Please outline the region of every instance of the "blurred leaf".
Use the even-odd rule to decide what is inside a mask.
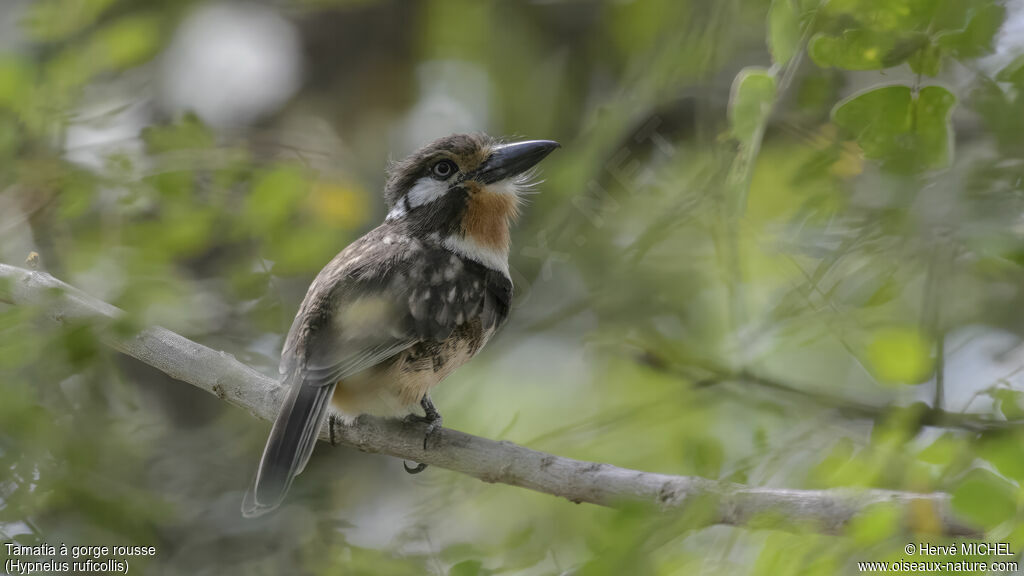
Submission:
[[[215,143],[214,135],[210,129],[206,126],[193,114],[186,114],[178,123],[162,126],[149,126],[143,130],[141,136],[151,154],[157,154],[176,151],[201,150],[212,147]]]
[[[66,45],[57,55],[46,63],[46,76],[53,87],[57,88],[56,95],[65,100],[64,105],[69,106],[79,90],[99,74],[115,71],[141,63],[156,54],[160,47],[159,20],[151,16],[130,16],[119,20],[78,41]]]
[[[729,107],[729,114],[732,127],[732,135],[742,143],[748,144],[753,140],[757,132],[762,130],[774,104],[776,96],[776,85],[774,76],[764,68],[749,67],[744,69],[739,73],[734,81]]]
[[[147,60],[156,54],[161,44],[161,27],[159,17],[154,15],[136,15],[120,19],[96,32],[93,38],[93,50],[97,56],[103,58],[105,65],[111,68],[120,69],[137,65]]]
[[[966,0],[832,0],[823,5],[824,16],[831,20],[841,22],[852,20],[864,27],[880,32],[891,31],[925,31],[935,26],[946,27],[951,25],[955,28],[962,26],[963,9],[958,7]]]
[[[278,274],[286,274],[307,273],[321,268],[338,250],[338,245],[343,245],[338,236],[318,227],[305,226],[294,230],[286,230],[274,237],[274,241],[264,245],[265,257],[275,262],[274,272]]]
[[[948,466],[953,460],[955,456],[962,447],[962,443],[951,433],[948,432],[941,435],[927,447],[918,453],[918,458],[923,461],[932,464],[943,466]]]
[[[194,190],[194,183],[195,175],[190,171],[169,171],[165,172],[161,172],[146,178],[146,182],[152,185],[163,199],[173,198],[181,198],[190,196]]]
[[[431,0],[426,3],[420,30],[424,48],[435,58],[452,58],[473,60],[484,56],[487,52],[488,43],[487,32],[489,28],[487,20],[493,10],[489,3],[470,0]]]
[[[910,532],[925,534],[938,534],[942,532],[943,521],[934,503],[921,499],[916,499],[909,502],[908,511],[906,518],[906,525]]]
[[[317,181],[307,199],[314,215],[330,225],[348,229],[356,228],[364,223],[370,215],[369,197],[366,191],[353,182],[335,182]]]
[[[1024,480],[1024,444],[1019,434],[1001,434],[984,438],[981,443],[979,451],[980,456],[994,465],[1000,473],[1018,481]]]
[[[941,69],[942,57],[942,52],[939,46],[930,42],[926,44],[911,57],[908,62],[912,71],[915,73],[933,77],[938,75]]]
[[[773,0],[769,11],[768,24],[768,43],[775,65],[784,66],[793,57],[799,48],[801,39],[800,18],[795,4],[796,0]]]
[[[1012,82],[1016,88],[1007,92],[996,82],[983,77],[978,77],[978,84],[970,95],[970,107],[979,114],[989,132],[994,135],[1001,152],[1005,154],[1015,154],[1024,153],[1024,114],[1019,113],[1024,102],[1019,95],[1024,84],[1024,57],[1020,57],[999,72],[997,79],[1002,82]]]
[[[482,568],[482,563],[478,560],[466,560],[453,565],[449,572],[449,576],[485,576],[491,572]]]
[[[115,4],[117,0],[39,0],[28,5],[28,9],[23,22],[23,27],[34,37],[39,40],[49,41],[60,40],[92,24],[109,8]]]
[[[1009,82],[1019,86],[1024,86],[1024,55],[1020,55],[999,71],[996,76],[996,80],[1003,82]]]
[[[977,58],[992,52],[994,39],[1005,19],[1006,11],[1004,6],[995,3],[981,6],[971,17],[967,25],[962,31],[943,34],[938,37],[938,42],[941,47],[959,58]]]
[[[61,331],[62,339],[62,349],[68,357],[68,361],[74,369],[81,370],[86,368],[100,351],[99,344],[99,339],[89,324],[76,324],[68,324],[65,329]]]
[[[719,478],[725,457],[724,449],[720,441],[714,438],[703,438],[701,439],[694,439],[685,451],[686,459],[694,474],[709,478]]]
[[[859,545],[865,546],[884,541],[897,533],[902,523],[902,513],[899,507],[891,504],[882,503],[873,505],[866,508],[852,519],[846,530],[846,534],[854,539]]]
[[[1012,420],[1024,418],[1024,393],[1008,388],[996,388],[988,392],[989,396],[998,401],[998,405],[1001,412],[1006,418]]]
[[[291,217],[297,201],[305,195],[309,185],[302,173],[298,169],[288,166],[281,166],[258,175],[246,200],[243,216],[250,229],[260,231],[278,226]]]
[[[913,384],[923,382],[929,378],[933,370],[932,343],[919,330],[909,327],[892,327],[874,331],[867,348],[866,359],[871,371],[881,382]]]
[[[446,546],[440,553],[441,559],[448,563],[457,564],[466,560],[471,560],[479,557],[483,555],[480,549],[473,543],[457,543]]]
[[[924,34],[907,34],[901,35],[882,31],[858,29],[845,31],[840,37],[816,34],[809,43],[808,52],[817,65],[824,67],[834,67],[850,70],[874,70],[892,67],[901,63],[929,44],[928,39]]]
[[[19,108],[30,94],[34,80],[34,71],[31,63],[15,55],[0,55],[0,107]]]
[[[849,438],[843,437],[834,443],[828,453],[810,472],[810,478],[813,485],[824,487],[832,487],[838,485],[858,484],[862,481],[847,474],[858,467],[849,467],[855,456],[855,446]]]
[[[888,86],[872,89],[855,95],[838,104],[833,112],[833,119],[845,132],[855,138],[867,157],[881,161],[884,166],[896,171],[907,172],[945,167],[950,161],[951,148],[949,116],[957,99],[947,89],[937,86],[926,86],[915,97],[908,86]]]
[[[1014,486],[991,472],[981,469],[973,469],[952,493],[952,505],[955,512],[963,517],[984,527],[991,528],[1013,517],[1016,513],[1016,500]]]

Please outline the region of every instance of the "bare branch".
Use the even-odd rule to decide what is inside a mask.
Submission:
[[[794,490],[745,486],[695,477],[674,476],[626,469],[607,464],[581,461],[536,451],[505,441],[495,441],[444,428],[429,450],[422,449],[423,425],[363,416],[350,426],[336,424],[333,430],[323,429],[321,439],[352,446],[362,451],[390,455],[466,474],[487,482],[509,484],[581,502],[607,506],[639,501],[665,509],[680,508],[694,501],[715,504],[709,522],[744,527],[767,517],[784,521],[772,527],[789,527],[840,534],[849,522],[868,505],[887,504],[901,508],[911,530],[929,526],[949,535],[980,537],[980,531],[953,516],[948,495],[939,493],[926,494],[879,490]],[[215,351],[161,327],[150,327],[127,336],[114,329],[102,330],[104,342],[116,349],[268,421],[274,417],[283,391],[277,381],[246,366],[227,353]],[[44,273],[0,264],[0,300],[40,307],[58,322],[74,319],[110,324],[122,317],[124,312]]]

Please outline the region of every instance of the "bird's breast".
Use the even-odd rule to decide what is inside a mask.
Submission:
[[[400,417],[412,412],[423,397],[435,386],[479,352],[495,332],[495,327],[485,327],[479,319],[466,323],[454,330],[449,337],[441,341],[422,341],[377,366],[339,382],[331,402],[343,415],[354,416],[364,413],[388,417]]]

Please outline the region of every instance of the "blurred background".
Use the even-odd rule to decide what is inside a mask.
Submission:
[[[433,392],[446,426],[562,455],[651,471],[786,488],[874,487],[952,493],[955,509],[1019,553],[1024,547],[1024,346],[1024,3],[989,0],[547,0],[535,2],[322,0],[219,2],[156,0],[4,0],[0,5],[0,262],[20,266],[36,251],[40,269],[128,311],[129,327],[159,324],[274,375],[284,334],[310,280],[335,253],[383,219],[382,188],[388,163],[436,137],[463,131],[560,140],[514,234],[511,266],[517,294],[510,322],[482,353]],[[608,510],[433,469],[408,477],[397,459],[321,447],[277,514],[252,522],[240,518],[240,505],[270,425],[104,346],[89,323],[53,324],[44,311],[0,303],[0,541],[156,546],[156,558],[128,560],[136,574],[854,574],[857,560],[900,559],[906,543],[935,528],[934,520],[873,508],[837,537],[768,517],[756,529],[706,526],[699,505],[668,515],[645,509]]]

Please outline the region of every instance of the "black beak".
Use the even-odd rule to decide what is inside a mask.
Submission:
[[[488,184],[504,180],[519,175],[533,167],[548,155],[555,149],[561,147],[558,142],[547,140],[532,140],[502,145],[495,148],[492,153],[472,175],[471,179],[484,184]]]

